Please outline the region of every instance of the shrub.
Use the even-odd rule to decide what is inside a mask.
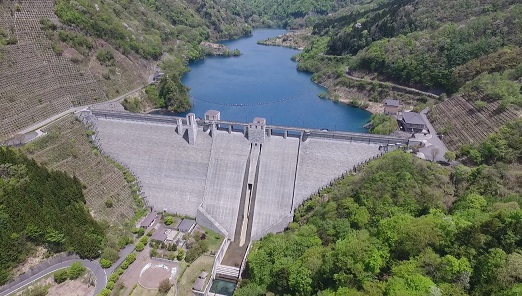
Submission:
[[[145,229],[144,229],[140,227],[141,228],[137,228],[135,231],[135,234],[138,234],[136,235],[140,237],[143,236],[145,233]]]
[[[54,279],[54,281],[59,284],[64,282],[68,279],[69,275],[67,269],[62,269],[57,271],[53,273]]]
[[[111,290],[110,290],[106,288],[104,288],[100,293],[99,295],[104,296],[110,296],[111,294]]]
[[[111,282],[115,282],[119,279],[120,275],[115,272],[116,273],[111,274],[109,277],[109,281]]]
[[[102,64],[108,66],[113,65],[114,63],[114,57],[112,52],[110,49],[102,48],[100,49],[99,49],[96,55],[97,60]]]
[[[74,262],[69,268],[68,275],[69,273],[69,279],[76,279],[83,275],[86,269],[81,263],[82,262]]]
[[[139,241],[140,242],[144,244],[147,244],[148,242],[148,237],[146,236],[142,236]]]
[[[139,252],[143,251],[144,249],[144,244],[140,242],[138,242],[135,247],[135,250]]]
[[[107,289],[112,290],[113,290],[114,286],[115,286],[115,282],[111,281],[108,281],[106,287]]]
[[[126,261],[128,261],[129,263],[133,263],[136,259],[137,256],[136,253],[132,253],[128,255],[127,254]]]
[[[164,221],[165,225],[169,225],[173,224],[173,218],[172,216],[169,216],[165,217]]]
[[[120,267],[125,270],[129,267],[130,263],[128,261],[124,261],[121,265]]]
[[[180,261],[183,260],[184,254],[184,249],[178,249],[177,259]]]
[[[449,161],[453,161],[456,159],[456,155],[455,152],[451,151],[447,151],[444,155],[445,159],[447,159]]]
[[[106,269],[111,267],[112,266],[112,262],[109,260],[103,258],[100,260],[100,264],[102,268]]]

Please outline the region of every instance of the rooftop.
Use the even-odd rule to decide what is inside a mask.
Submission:
[[[212,116],[219,115],[220,113],[220,111],[214,110],[209,110],[204,114],[207,115]]]
[[[193,290],[199,291],[203,291],[204,289],[205,279],[203,278],[198,277],[195,282],[193,286]]]
[[[196,222],[196,221],[188,219],[183,219],[179,225],[178,226],[178,230],[182,232],[187,232],[191,231],[194,226],[195,226]]]
[[[149,227],[151,224],[155,219],[157,214],[155,211],[151,211],[140,224],[141,227]]]
[[[162,241],[163,241],[167,238],[168,234],[173,230],[169,229],[168,229],[162,225],[152,234],[151,239],[151,240]]]
[[[416,124],[425,125],[425,123],[423,119],[419,113],[413,112],[403,112],[402,114],[403,120],[405,123],[412,124]]]
[[[396,107],[400,106],[400,102],[398,100],[390,99],[386,99],[384,103],[387,106],[398,106]]]

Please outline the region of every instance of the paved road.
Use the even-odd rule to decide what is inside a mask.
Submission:
[[[394,87],[394,88],[402,90],[406,92],[414,93],[422,95],[425,95],[434,98],[438,98],[439,96],[435,94],[427,92],[412,88],[400,85],[395,84],[390,82],[383,82],[381,81],[368,79],[360,78],[346,74],[344,74],[348,77],[354,80],[367,82],[374,83],[378,83],[387,86]]]
[[[436,153],[435,161],[445,161],[444,155],[448,150],[444,143],[440,140],[435,129],[432,125],[427,118],[426,114],[428,113],[429,109],[427,108],[420,112],[420,114],[424,121],[430,132],[430,138],[426,139],[427,143],[426,147],[420,149],[420,152],[422,152],[428,160],[432,160],[433,155],[432,152],[433,149],[438,149],[438,153]]]
[[[81,262],[83,266],[92,271],[96,278],[95,289],[93,295],[99,294],[103,288],[105,288],[107,281],[107,274],[101,267],[97,261],[74,259],[76,260],[70,260],[59,263],[48,268],[28,279],[14,286],[7,290],[0,293],[0,296],[5,296],[15,292],[32,283],[47,275],[56,271],[60,269],[66,268],[70,266],[75,262]]]
[[[71,108],[59,114],[57,114],[40,122],[34,124],[30,126],[19,132],[19,134],[23,134],[31,132],[41,128],[67,115],[87,108],[93,106],[100,104],[104,104],[108,103],[117,102],[121,100],[127,96],[135,93],[145,88],[147,86],[142,86],[127,93],[123,95],[117,97],[111,100],[102,102],[100,103],[92,104],[76,107]]]
[[[111,265],[111,267],[106,270],[107,274],[110,275],[116,270],[116,268],[120,266],[126,258],[126,256],[133,252],[135,248],[135,246],[134,244],[126,246],[124,249],[123,249],[119,251],[119,258],[116,262]]]
[[[292,127],[267,125],[266,128],[275,131],[303,132],[305,138],[310,137],[317,138],[332,139],[348,141],[354,141],[385,144],[400,144],[398,145],[408,144],[408,139],[401,138],[390,136],[360,133],[318,130]],[[180,117],[170,116],[131,113],[129,112],[124,112],[100,110],[92,110],[93,115],[99,118],[125,120],[139,122],[149,122],[171,124],[175,124]],[[215,121],[216,124],[247,127],[247,123],[224,121]]]

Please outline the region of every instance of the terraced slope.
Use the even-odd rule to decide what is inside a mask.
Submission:
[[[511,107],[504,111],[498,111],[499,101],[489,103],[483,108],[479,110],[471,103],[461,96],[456,96],[441,103],[435,106],[429,114],[430,121],[438,132],[444,134],[443,140],[449,149],[456,150],[461,146],[465,144],[475,144],[479,143],[496,130],[507,122],[521,115],[522,112]]]
[[[53,8],[55,2],[51,0],[21,0],[16,3],[11,1],[0,1],[0,26],[11,35],[15,35],[18,40],[17,44],[5,46],[0,63],[0,114],[0,139],[5,138],[32,124],[76,106],[89,104],[104,100],[106,96],[88,71],[84,71],[77,65],[57,54],[53,51],[51,42],[46,38],[40,27],[39,21],[43,16],[56,21]]]
[[[100,154],[89,141],[88,129],[72,115],[61,119],[45,129],[48,135],[37,140],[23,147],[28,156],[52,170],[61,170],[77,177],[85,185],[84,194],[91,213],[97,220],[106,220],[112,224],[124,223],[133,217],[135,208],[131,190],[123,175],[108,158]]]

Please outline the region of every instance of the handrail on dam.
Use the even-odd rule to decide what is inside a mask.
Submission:
[[[409,139],[390,136],[351,132],[337,131],[331,131],[298,127],[293,127],[273,125],[266,125],[266,130],[271,135],[282,131],[285,136],[289,133],[298,133],[304,142],[308,138],[316,138],[363,142],[391,145],[409,145]],[[90,110],[93,115],[98,118],[126,120],[131,121],[170,124],[178,124],[181,120],[182,124],[187,124],[187,119],[184,117],[160,115],[142,114],[124,112],[101,110]],[[213,121],[208,121],[197,119],[198,126],[206,126],[210,124],[234,126],[235,127],[248,127],[250,123],[221,120]]]

